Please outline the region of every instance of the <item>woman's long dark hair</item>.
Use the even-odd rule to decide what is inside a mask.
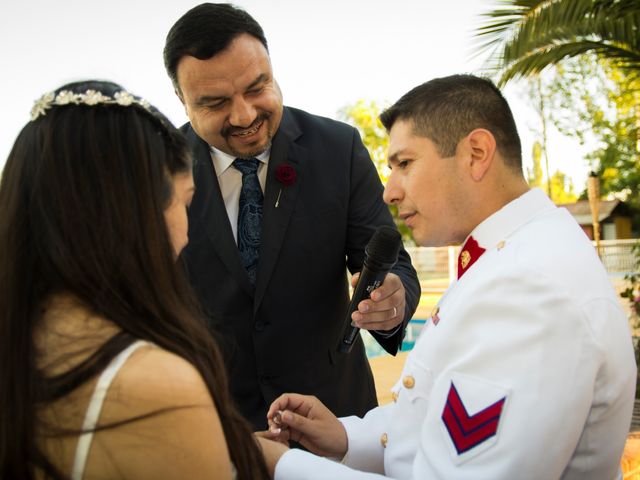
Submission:
[[[171,176],[191,169],[191,161],[184,138],[159,112],[137,105],[71,105],[54,106],[44,115],[28,123],[20,133],[6,163],[0,185],[0,399],[0,478],[33,479],[37,470],[52,478],[65,478],[38,447],[37,432],[41,431],[38,409],[66,395],[102,371],[115,355],[136,339],[147,340],[188,360],[201,373],[217,408],[230,454],[240,479],[268,478],[266,467],[249,427],[232,404],[221,355],[199,314],[189,287],[175,261],[163,214],[172,193]],[[55,293],[69,293],[93,311],[117,325],[120,331],[85,361],[61,375],[49,377],[38,367],[33,336],[41,319],[43,303]],[[123,88],[110,82],[88,81],[65,85],[59,89],[82,93],[91,88],[111,97]]]

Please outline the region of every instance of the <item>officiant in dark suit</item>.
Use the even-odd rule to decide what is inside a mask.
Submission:
[[[356,129],[345,124],[282,105],[282,95],[273,75],[267,44],[262,28],[248,13],[229,4],[206,4],[191,9],[169,30],[164,51],[165,66],[190,120],[183,128],[193,151],[196,192],[189,211],[189,244],[183,254],[186,271],[224,351],[232,392],[242,412],[258,431],[265,428],[267,406],[281,393],[293,391],[316,395],[337,415],[362,415],[377,404],[372,374],[359,336],[350,354],[337,353],[336,347],[344,327],[349,298],[348,269],[356,280],[365,256],[365,247],[379,225],[395,225],[382,197],[383,186]],[[383,283],[351,316],[355,323],[372,334],[388,353],[395,354],[402,342],[405,327],[417,307],[420,285],[407,253],[402,249],[396,264]]]

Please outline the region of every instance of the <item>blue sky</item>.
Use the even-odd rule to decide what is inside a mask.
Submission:
[[[473,37],[473,31],[480,21],[480,14],[495,6],[494,0],[328,0],[312,2],[301,0],[239,0],[236,4],[244,8],[261,23],[269,41],[274,73],[283,91],[285,103],[318,114],[335,118],[339,109],[360,99],[391,103],[411,88],[431,78],[457,73],[479,73],[484,59],[474,53],[478,43]],[[0,5],[0,60],[3,70],[0,83],[0,169],[4,163],[17,134],[27,121],[32,102],[43,93],[69,81],[85,78],[105,78],[120,83],[133,92],[146,98],[180,126],[187,119],[166,75],[162,61],[162,50],[167,31],[180,16],[200,1],[115,0],[100,2],[89,0],[24,0],[20,2],[5,1]],[[549,151],[551,170],[560,169],[572,176],[577,190],[581,190],[588,171],[581,159],[579,146],[552,131]],[[531,146],[539,121],[529,108],[520,85],[507,87],[505,93],[514,110],[522,139],[525,166],[529,166]]]

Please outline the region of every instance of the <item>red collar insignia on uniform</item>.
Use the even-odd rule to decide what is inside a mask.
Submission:
[[[473,237],[469,237],[461,249],[458,259],[458,279],[479,259],[486,250],[478,245],[477,241]]]
[[[506,398],[506,396],[473,415],[469,415],[461,399],[455,386],[452,381],[445,406],[441,417],[446,427],[456,449],[459,455],[477,446],[492,437],[496,434],[500,418]]]

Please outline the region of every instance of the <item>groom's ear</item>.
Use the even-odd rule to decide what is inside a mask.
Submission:
[[[468,143],[469,153],[469,164],[471,177],[474,181],[478,182],[482,180],[488,171],[495,157],[496,147],[496,141],[494,136],[489,130],[478,128],[469,133],[466,139]]]

